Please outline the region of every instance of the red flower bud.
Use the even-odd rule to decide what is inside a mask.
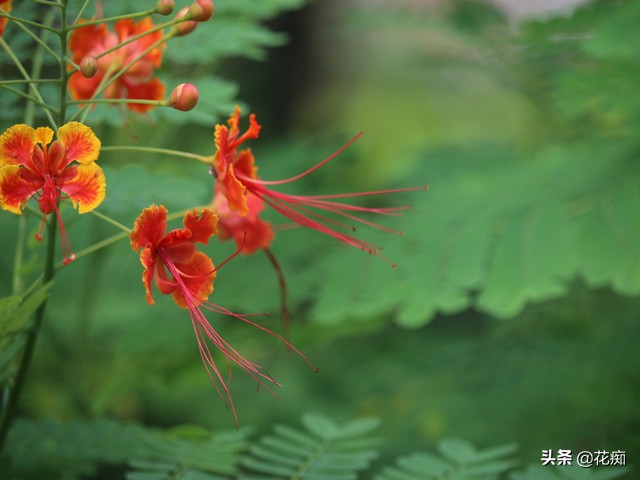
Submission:
[[[191,33],[197,26],[197,22],[192,20],[183,20],[173,27],[174,31],[177,36],[182,36]],[[190,7],[185,7],[180,10],[175,19],[191,18]]]
[[[157,13],[164,16],[169,15],[173,12],[175,7],[175,3],[174,0],[158,0],[156,4],[156,9]]]
[[[91,56],[84,56],[80,62],[80,71],[82,75],[86,78],[91,78],[96,74],[98,67],[95,57]]]
[[[212,0],[196,0],[196,2],[190,6],[189,10],[190,12],[190,18],[198,22],[203,22],[209,20],[213,15],[214,9],[214,5]]]
[[[197,89],[193,84],[187,83],[183,83],[174,88],[168,100],[168,105],[173,108],[182,111],[189,111],[195,107],[199,98],[199,93]]]

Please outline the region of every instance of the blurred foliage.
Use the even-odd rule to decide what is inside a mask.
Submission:
[[[430,184],[430,191],[398,195],[392,203],[415,205],[404,217],[385,219],[385,225],[405,232],[402,239],[362,227],[355,234],[385,247],[384,253],[398,268],[311,232],[293,228],[268,212],[278,232],[272,249],[287,275],[293,323],[290,338],[321,369],[316,376],[272,338],[215,316],[211,321],[238,350],[269,369],[285,387],[280,403],[262,394],[236,369],[231,386],[241,423],[268,432],[275,422],[290,424],[295,412],[319,410],[340,418],[380,417],[388,444],[379,449],[360,419],[342,424],[316,416],[306,416],[301,428],[281,426],[257,440],[246,431],[224,432],[233,422],[206,380],[186,313],[161,296],[151,308],[144,300],[139,261],[125,241],[65,268],[58,276],[22,408],[25,416],[63,418],[62,423],[37,420],[16,421],[7,458],[19,478],[124,478],[318,478],[291,474],[307,464],[307,455],[341,432],[355,430],[355,451],[322,451],[321,460],[337,454],[346,462],[340,478],[412,479],[455,469],[463,451],[477,460],[485,479],[542,480],[633,478],[611,468],[588,470],[540,467],[540,448],[627,450],[628,461],[636,463],[640,359],[636,353],[640,331],[639,166],[640,92],[637,87],[640,9],[637,2],[600,0],[585,5],[571,15],[515,25],[494,8],[475,1],[446,1],[439,10],[413,2],[344,3],[313,24],[320,44],[309,58],[317,72],[291,122],[293,134],[251,143],[263,178],[273,180],[298,174],[339,148],[353,134],[364,129],[365,135],[326,168],[287,187],[291,193],[319,194]],[[190,113],[159,111],[145,117],[125,116],[120,109],[97,108],[90,118],[104,145],[141,143],[212,155],[212,125],[228,114],[244,84],[222,78],[226,58],[239,55],[256,60],[285,39],[261,23],[284,9],[301,7],[302,1],[218,0],[214,19],[167,48],[162,74],[169,85],[187,80],[201,87],[200,106]],[[153,154],[104,153],[100,157],[108,179],[108,196],[100,210],[128,226],[149,203],[163,203],[172,211],[210,203],[212,179],[206,166]],[[219,271],[213,301],[237,312],[272,312],[263,325],[279,330],[277,279],[266,257],[239,257]],[[69,215],[66,224],[76,252],[118,231],[95,218]],[[10,295],[12,258],[3,254],[0,313],[21,329],[27,311]],[[0,250],[15,250],[15,218],[1,215]],[[162,431],[121,422],[77,419],[112,417],[168,428],[188,421],[208,428]],[[475,446],[516,441],[524,453],[516,460],[508,446],[485,450],[466,443],[439,440],[449,435],[469,439]],[[31,240],[22,269],[33,276],[43,255],[41,244]],[[233,245],[213,241],[205,250],[219,264],[234,251]],[[8,366],[22,344],[9,345],[4,336],[0,362]],[[27,230],[31,239],[39,227],[39,218],[27,212]],[[3,103],[2,117],[14,115],[20,104]],[[25,299],[35,310],[45,291]],[[264,95],[282,85],[264,85],[258,94]],[[102,2],[116,11],[128,2]],[[276,136],[265,123],[263,139]]]
[[[324,415],[307,414],[302,417],[303,429],[284,425],[276,425],[273,432],[257,440],[249,438],[248,431],[210,433],[198,427],[185,426],[162,432],[113,421],[79,422],[71,424],[25,421],[17,422],[12,434],[9,450],[13,462],[3,467],[10,478],[32,479],[55,476],[71,480],[101,472],[122,470],[127,480],[166,480],[179,478],[189,480],[300,480],[354,480],[365,477],[377,480],[420,480],[439,479],[460,480],[497,480],[517,465],[512,456],[516,445],[506,445],[480,450],[469,442],[457,439],[444,439],[438,443],[438,454],[419,452],[398,459],[396,466],[384,468],[378,475],[371,476],[371,462],[378,454],[379,439],[368,436],[379,424],[374,418],[362,418],[339,424]],[[604,480],[620,478],[628,469],[616,467],[575,470],[571,467],[539,468],[531,465],[525,473],[513,473],[512,480]]]

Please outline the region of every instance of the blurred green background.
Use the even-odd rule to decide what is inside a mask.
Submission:
[[[460,437],[483,447],[516,441],[521,464],[540,464],[541,449],[623,450],[636,470],[640,451],[640,358],[637,345],[640,334],[640,135],[640,3],[633,1],[598,1],[528,12],[536,2],[494,4],[472,1],[337,1],[281,2],[256,14],[256,2],[222,2],[212,22],[199,27],[200,41],[210,35],[212,51],[186,44],[171,57],[169,44],[163,75],[198,84],[204,99],[192,116],[177,120],[174,114],[128,119],[124,130],[117,110],[96,111],[94,126],[104,144],[154,145],[213,155],[212,126],[226,117],[236,101],[257,116],[264,129],[251,146],[264,179],[278,179],[299,173],[329,155],[356,133],[365,135],[324,169],[290,187],[288,191],[309,194],[429,185],[429,190],[380,199],[386,205],[413,204],[413,210],[384,224],[403,231],[402,238],[359,227],[359,237],[384,245],[384,253],[398,268],[311,231],[289,228],[286,219],[267,213],[278,230],[272,249],[282,265],[289,283],[292,341],[320,369],[317,374],[273,338],[232,319],[208,315],[213,325],[244,355],[263,366],[282,384],[275,399],[235,368],[229,385],[243,426],[253,425],[262,433],[278,422],[296,423],[303,412],[320,412],[341,421],[365,415],[382,419],[377,433],[385,439],[377,465],[389,464],[399,455],[432,448],[443,437]],[[123,242],[65,268],[56,278],[44,330],[21,404],[21,417],[75,420],[105,417],[165,428],[186,423],[233,430],[233,418],[217,397],[202,367],[187,314],[165,297],[149,308],[144,299],[138,256]],[[100,160],[108,179],[109,194],[100,210],[128,225],[150,202],[163,203],[172,211],[210,202],[212,181],[205,166],[165,157],[104,153]],[[236,258],[219,272],[212,301],[238,312],[271,312],[264,324],[279,331],[279,292],[275,275],[265,255]],[[74,248],[79,249],[118,231],[94,218],[68,215],[67,227]],[[3,273],[11,271],[16,219],[5,213],[0,218]],[[260,23],[265,37],[219,43],[228,24]],[[218,264],[233,252],[233,246],[215,241],[204,249]],[[43,252],[34,240],[27,267],[37,271]],[[2,274],[0,289],[8,295],[10,275]],[[38,229],[37,218],[29,218],[29,230]]]

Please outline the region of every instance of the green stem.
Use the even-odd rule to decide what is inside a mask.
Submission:
[[[25,80],[31,80],[31,78],[24,67],[11,48],[6,42],[3,37],[0,37],[0,44],[19,70]],[[30,83],[30,88],[33,92],[33,96],[43,105],[47,105],[36,86]],[[51,107],[43,109],[52,127],[57,130],[58,126],[49,109]]]
[[[40,47],[44,49],[59,63],[61,62],[61,57],[48,46],[45,40],[43,34],[43,38],[41,38],[37,35],[33,33],[30,29],[20,23],[17,23],[17,26],[30,36],[35,42],[39,44]]]
[[[79,24],[78,23],[83,14],[85,10],[88,6],[91,0],[85,0],[78,13],[73,23],[73,25]]]
[[[89,213],[106,222],[127,233],[127,234],[131,233],[131,229],[111,218],[105,215],[98,211],[94,210],[93,210],[89,212]]]
[[[13,414],[15,410],[20,393],[23,387],[26,376],[33,354],[37,337],[43,321],[47,300],[45,300],[36,311],[33,327],[29,330],[26,344],[14,385],[9,394],[6,407],[0,420],[0,452],[2,452],[7,436]],[[52,280],[55,272],[54,266],[56,231],[56,217],[52,215],[49,220],[48,231],[48,238],[45,267],[42,284],[45,285]]]
[[[4,85],[0,85],[0,88],[12,92],[12,93],[25,99],[34,104],[41,106],[45,111],[50,112],[57,114],[58,112],[57,110],[34,96],[28,94],[12,87]]]
[[[8,14],[2,10],[0,10],[0,16],[8,19],[17,24],[23,24],[31,26],[52,32],[59,33],[59,30],[49,26],[39,23],[28,20]]]
[[[32,78],[27,80],[4,80],[0,81],[0,87],[11,85],[39,84],[52,83],[57,83],[60,81],[57,79],[40,79]]]
[[[121,240],[129,237],[130,232],[122,232],[114,235],[96,243],[86,248],[75,253],[75,259],[76,261],[81,258],[89,255],[100,250],[109,246]],[[63,262],[58,262],[55,267],[56,271],[64,267],[65,266]]]
[[[45,0],[30,0],[34,3],[50,6],[55,6],[60,8],[62,6],[59,2],[55,1]]]
[[[124,19],[131,19],[149,16],[157,12],[157,8],[153,8],[142,12],[138,12],[127,14],[99,19],[78,23],[79,17],[74,24],[68,27],[68,30],[71,30],[88,26],[99,24],[104,24]]]
[[[20,272],[24,253],[24,248],[26,228],[26,215],[20,215],[18,222],[18,230],[17,234],[15,254],[13,270],[12,289],[12,295],[18,295],[22,288],[22,277]]]
[[[213,163],[213,157],[209,155],[209,157],[187,152],[157,147],[135,146],[125,146],[106,146],[101,148],[101,152],[122,151],[142,152],[149,153],[157,153],[172,156],[191,159],[210,165]]]
[[[175,19],[156,26],[149,30],[143,32],[127,39],[126,41],[122,42],[111,48],[106,50],[95,57],[97,59],[98,59],[125,46],[130,43],[132,43],[150,34],[169,27],[175,25],[185,20],[182,19]],[[82,24],[83,26],[87,24]]]
[[[98,104],[142,104],[160,106],[167,106],[167,101],[163,100],[134,99],[125,99],[118,98],[114,99],[101,99],[79,100],[69,101],[68,104],[71,105]]]

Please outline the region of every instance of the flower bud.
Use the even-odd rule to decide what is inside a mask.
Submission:
[[[173,12],[175,7],[175,3],[174,0],[158,0],[156,4],[156,9],[157,13],[164,16],[169,15]]]
[[[199,93],[197,89],[193,84],[187,83],[183,83],[174,88],[168,100],[168,105],[173,108],[182,111],[188,111],[193,109],[197,104],[199,97]]]
[[[197,22],[192,20],[183,20],[172,28],[174,33],[178,36],[182,36],[192,32],[197,26]],[[175,19],[191,18],[190,7],[185,7],[180,10]]]
[[[86,78],[91,78],[96,74],[98,67],[95,57],[91,56],[84,56],[80,62],[80,71],[82,75]]]
[[[198,22],[203,22],[209,20],[213,15],[214,5],[212,0],[196,0],[196,2],[189,7],[190,14],[190,18]]]

